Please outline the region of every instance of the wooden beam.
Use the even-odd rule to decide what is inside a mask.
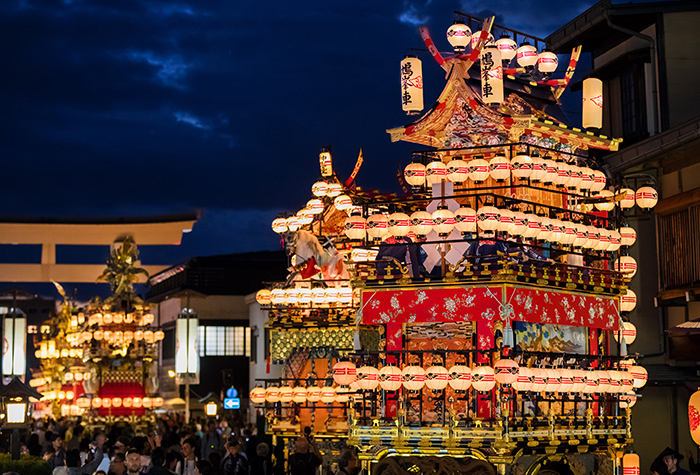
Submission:
[[[655,214],[660,215],[669,214],[689,207],[693,205],[700,204],[700,189],[696,189],[691,191],[670,197],[662,200],[658,202],[654,209]]]

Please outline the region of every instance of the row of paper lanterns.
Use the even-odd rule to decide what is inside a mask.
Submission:
[[[271,386],[267,388],[257,387],[252,390],[249,395],[251,402],[258,404],[262,404],[266,402],[273,403],[279,402],[284,403],[288,403],[293,402],[298,404],[319,402],[329,404],[336,402],[341,403],[346,403],[355,394],[350,390],[328,386],[321,387],[319,386],[297,387],[283,386],[279,387]]]
[[[513,236],[552,242],[595,250],[616,251],[622,246],[632,246],[636,240],[636,231],[627,225],[613,230],[548,217],[487,205],[476,210],[466,207],[462,207],[453,212],[443,206],[432,213],[425,211],[416,211],[409,215],[400,211],[388,215],[381,213],[373,214],[366,219],[358,214],[349,215],[344,224],[344,232],[348,238],[358,240],[367,238],[374,239],[382,239],[391,236],[397,237],[408,236],[410,232],[417,236],[424,236],[433,231],[442,236],[447,236],[455,229],[463,234],[485,231],[503,232]]]
[[[134,324],[143,326],[152,324],[155,320],[154,315],[149,313],[139,316],[138,314],[130,313],[96,313],[88,316],[88,325],[98,325],[98,326],[114,324],[118,325],[125,324]]]
[[[434,390],[442,390],[449,386],[456,390],[466,390],[472,387],[478,391],[491,391],[496,383],[512,386],[516,391],[591,393],[625,393],[635,388],[642,388],[647,382],[647,370],[641,366],[631,365],[625,370],[615,370],[547,369],[520,367],[514,360],[502,359],[492,367],[487,365],[471,368],[465,365],[456,365],[448,369],[442,366],[434,366],[424,369],[420,366],[407,366],[401,369],[396,366],[385,366],[380,369],[370,366],[356,367],[352,362],[340,362],[333,366],[333,378],[337,384],[350,386],[356,382],[359,390],[374,390],[378,388],[394,392],[402,387],[408,390],[419,390],[425,387]]]
[[[544,73],[551,73],[556,70],[558,63],[558,58],[552,51],[544,50],[538,54],[537,49],[526,41],[524,41],[519,48],[517,43],[507,35],[503,35],[499,40],[494,41],[495,37],[489,32],[484,46],[495,45],[501,53],[502,59],[509,62],[515,57],[520,67],[531,67],[537,64],[539,70]],[[448,41],[454,49],[458,52],[464,51],[468,45],[474,50],[480,38],[480,34],[472,35],[471,29],[462,22],[456,22],[448,28],[446,35]]]
[[[271,289],[273,290],[263,289],[259,290],[256,295],[256,301],[261,305],[299,305],[303,306],[312,304],[319,306],[331,305],[338,306],[348,306],[353,304],[353,292],[351,287],[331,287],[325,288],[305,288]]]
[[[164,406],[164,401],[162,397],[156,397],[152,398],[148,397],[96,397],[91,398],[81,397],[76,400],[77,406],[83,408],[118,408],[122,407],[129,408],[152,408]]]

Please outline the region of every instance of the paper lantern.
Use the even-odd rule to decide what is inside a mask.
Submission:
[[[85,397],[81,397],[76,400],[76,405],[81,408],[89,408],[90,406],[90,399]]]
[[[656,190],[648,186],[644,186],[637,190],[635,197],[636,204],[643,209],[651,209],[657,204],[658,200],[658,194]]]
[[[255,387],[250,391],[249,396],[250,400],[255,404],[264,404],[266,397],[266,392],[264,388],[260,387]],[[135,402],[134,400],[134,407],[137,407]]]
[[[376,239],[380,239],[388,235],[388,219],[385,215],[381,214],[374,214],[369,217],[366,222],[366,231],[369,238]]]
[[[620,256],[614,263],[614,270],[624,273],[626,278],[631,279],[636,274],[637,270],[637,263],[635,259],[630,256]]]
[[[640,459],[638,455],[634,453],[626,453],[622,458],[622,475],[640,475]]]
[[[558,64],[558,58],[556,54],[550,51],[545,49],[538,55],[537,60],[537,65],[540,72],[545,73],[550,73],[554,72],[557,68]]]
[[[268,402],[274,403],[279,402],[280,398],[279,387],[274,386],[270,386],[265,389],[265,400]],[[146,402],[144,397],[144,408],[145,406]]]
[[[545,174],[542,180],[545,184],[553,184],[556,180],[558,176],[558,166],[557,162],[549,157],[545,157],[543,160],[543,164],[545,168]]]
[[[514,212],[506,208],[502,209],[499,209],[500,216],[499,219],[499,225],[497,230],[502,232],[509,233],[513,227],[514,223]]]
[[[481,230],[486,231],[496,231],[500,224],[500,211],[496,207],[492,206],[483,206],[478,209],[477,214],[477,225]]]
[[[516,59],[519,66],[527,68],[533,66],[537,63],[538,57],[537,49],[533,46],[528,43],[530,42],[525,41],[521,45],[516,51]]]
[[[571,171],[570,167],[566,162],[562,161],[558,161],[558,173],[556,178],[554,184],[559,187],[566,187],[571,178]]]
[[[581,167],[582,177],[579,187],[582,190],[590,190],[595,182],[595,176],[592,169],[585,167]]]
[[[533,239],[537,237],[541,230],[540,226],[541,218],[535,214],[531,213],[526,213],[527,225],[527,229],[523,232],[522,236],[525,238]]]
[[[143,407],[143,403],[142,398],[138,397],[134,397],[133,399],[132,406],[135,408],[139,408]],[[260,402],[264,402],[264,389],[262,388],[260,389],[263,389],[263,400]]]
[[[433,228],[433,218],[431,214],[426,211],[417,211],[412,213],[409,219],[410,227],[411,231],[418,236],[424,236],[431,232]]]
[[[475,233],[477,230],[477,213],[474,209],[462,207],[455,212],[454,217],[454,223],[455,228],[463,234],[470,233]]]
[[[533,376],[532,369],[525,367],[520,367],[518,370],[518,374],[516,380],[512,384],[513,389],[520,392],[526,392],[532,389]]]
[[[609,233],[610,243],[607,249],[608,252],[614,252],[618,251],[621,245],[621,238],[620,233],[616,230],[610,230]]]
[[[593,393],[597,393],[599,389],[600,384],[599,375],[597,371],[586,371],[586,385],[583,389],[583,392],[588,394]]]
[[[312,289],[308,287],[301,287],[299,291],[297,298],[298,304],[303,306],[311,304],[312,299]]]
[[[553,229],[552,235],[549,240],[554,243],[562,243],[562,240],[565,239],[566,226],[564,221],[555,218],[552,219]]]
[[[478,391],[486,392],[492,390],[495,385],[496,381],[495,376],[495,372],[493,368],[489,366],[478,366],[472,370],[472,387]]]
[[[308,402],[319,402],[321,397],[321,393],[322,389],[319,387],[314,385],[306,388],[306,398]]]
[[[604,228],[597,228],[599,232],[599,241],[594,250],[603,251],[607,251],[610,246],[611,242],[610,231]]]
[[[479,34],[473,35],[472,36],[470,43],[470,44],[473,51],[475,49],[480,38],[480,32]],[[494,43],[494,36],[490,33],[489,33],[486,41],[484,44],[485,46]]]
[[[619,403],[620,407],[624,409],[633,407],[636,403],[637,399],[637,395],[633,392],[635,391],[631,391],[619,397]]]
[[[621,377],[621,384],[620,393],[627,393],[633,390],[634,384],[634,379],[632,374],[627,370],[620,370],[619,373]]]
[[[544,179],[547,169],[546,163],[543,159],[538,156],[532,156],[532,172],[530,176],[530,180],[536,183],[540,182]]]
[[[418,366],[407,366],[402,370],[403,384],[404,388],[408,390],[416,391],[422,389],[425,383],[426,379],[425,371],[422,367]]]
[[[567,185],[567,189],[574,190],[578,189],[582,181],[583,173],[581,168],[573,164],[570,163],[569,170],[571,177]]]
[[[596,392],[601,393],[605,393],[610,392],[610,374],[606,371],[596,370],[595,373],[597,377],[598,381],[598,386]]]
[[[95,408],[101,408],[102,406],[102,398],[98,397],[94,397],[92,400],[92,407]]]
[[[365,238],[367,226],[364,218],[358,214],[353,214],[346,219],[344,226],[344,231],[347,237],[354,240],[360,240]]]
[[[594,226],[587,226],[587,234],[588,238],[586,242],[582,247],[589,249],[595,249],[600,243],[600,233],[599,229]]]
[[[334,200],[334,205],[338,210],[342,211],[346,211],[352,208],[353,204],[351,198],[344,194],[342,194],[337,196]]]
[[[294,232],[298,231],[301,226],[301,222],[300,224],[299,219],[296,215],[294,215],[287,218],[287,223],[288,229],[289,231]]]
[[[327,187],[326,196],[331,197],[329,198],[334,198],[338,196],[342,193],[342,189],[343,189],[342,185],[338,183],[329,183]]]
[[[287,305],[292,305],[290,306],[298,305],[298,299],[300,291],[300,289],[294,288],[290,288],[285,290],[285,299],[284,303]],[[313,298],[313,292],[312,294],[312,300]]]
[[[700,445],[700,391],[697,391],[691,395],[688,405],[689,425],[691,436],[694,442],[698,445]]]
[[[271,302],[271,291],[267,289],[260,289],[256,294],[256,301],[261,305],[269,305]]]
[[[468,179],[469,175],[469,169],[468,164],[464,161],[460,159],[454,159],[447,163],[447,177],[451,182],[456,183],[462,183]]]
[[[636,231],[632,228],[628,226],[624,226],[617,229],[621,237],[621,246],[630,246],[634,244],[636,240]]]
[[[469,169],[469,176],[471,180],[477,183],[483,182],[489,177],[490,173],[489,163],[480,156],[470,161],[468,165]]]
[[[566,393],[572,391],[574,384],[574,374],[573,370],[565,369],[560,369],[559,371],[560,379],[560,383],[559,392]]]
[[[103,321],[105,325],[107,325],[112,324],[113,320],[113,318],[111,314],[107,313],[103,315]]]
[[[605,173],[600,170],[593,170],[593,183],[591,187],[591,192],[600,192],[604,190],[607,183],[607,179]],[[612,191],[610,195],[612,197]]]
[[[496,42],[496,45],[501,53],[501,57],[503,61],[510,62],[516,55],[517,47],[517,43],[510,38],[505,32]]]
[[[514,383],[518,378],[519,366],[515,361],[508,359],[501,359],[494,365],[495,379],[499,384],[503,384],[510,385]]]
[[[426,181],[429,185],[443,182],[447,177],[447,167],[441,160],[436,160],[429,163],[426,167]]]
[[[374,390],[379,384],[379,372],[377,368],[369,366],[363,366],[357,370],[357,378],[359,385],[360,389],[365,390]]]
[[[625,312],[629,312],[633,310],[636,306],[637,302],[637,298],[636,293],[631,290],[632,289],[627,289],[626,294],[620,296],[620,307],[621,311]]]
[[[608,392],[614,394],[620,393],[622,388],[622,376],[621,372],[614,370],[607,372],[609,377],[609,383]]]
[[[545,369],[547,379],[544,391],[547,392],[556,392],[560,391],[561,387],[561,377],[559,369]]]
[[[321,392],[320,401],[323,403],[330,404],[334,402],[336,398],[336,390],[332,387],[328,386],[321,388]]]
[[[647,382],[648,378],[648,374],[646,369],[641,366],[636,365],[629,368],[628,370],[634,379],[633,386],[636,389],[642,388]]]
[[[395,391],[401,388],[403,381],[403,375],[401,369],[396,366],[384,366],[379,372],[379,383],[382,389],[386,391]]]
[[[588,372],[580,369],[572,370],[573,376],[573,385],[570,392],[576,393],[580,393],[584,391],[587,386]]]
[[[577,235],[577,231],[576,224],[571,221],[563,221],[564,231],[562,236],[559,242],[564,245],[573,245],[576,239]]]
[[[438,206],[437,210],[432,213],[433,229],[435,231],[442,237],[446,237],[451,232],[454,227],[454,214],[445,206]]]
[[[316,181],[312,186],[311,190],[313,195],[317,197],[321,197],[326,196],[328,188],[328,183],[324,181]]]
[[[538,392],[544,391],[546,387],[548,376],[546,370],[538,368],[531,368],[531,391]]]
[[[155,397],[157,398],[152,398],[152,406],[155,407],[160,407],[164,405],[164,399],[161,397]]]
[[[468,389],[471,385],[471,370],[468,366],[460,365],[456,365],[451,367],[448,371],[448,383],[454,390],[459,391],[464,391]]]
[[[602,127],[603,109],[603,84],[600,79],[592,78],[588,78],[583,81],[583,122],[582,124],[584,128],[596,128],[598,129]]]
[[[532,159],[529,155],[523,154],[517,154],[513,159],[511,163],[511,171],[512,175],[518,178],[523,179],[529,179],[533,171],[534,164]]]
[[[122,403],[125,408],[131,408],[133,405],[133,398],[129,397],[125,397],[127,398],[124,398]]]
[[[540,231],[536,237],[536,239],[544,241],[549,241],[553,233],[553,223],[551,219],[545,216],[540,218]]]
[[[623,339],[626,344],[632,344],[636,340],[637,332],[636,327],[630,322],[623,322],[620,331],[614,331],[613,334],[615,341],[620,342],[620,333]]]
[[[301,227],[312,223],[314,219],[314,215],[311,211],[305,208],[301,210],[296,214],[297,221]]]
[[[588,239],[588,227],[581,223],[575,223],[576,234],[576,238],[575,238],[573,243],[572,243],[575,248],[582,248],[587,243]]]
[[[426,168],[424,164],[418,163],[409,163],[404,170],[404,177],[406,181],[410,186],[415,187],[419,187],[425,185],[426,179]]]
[[[509,233],[513,236],[522,236],[526,232],[528,225],[528,221],[527,217],[524,212],[518,211],[513,211],[513,224],[510,229]]]
[[[611,211],[615,205],[613,201],[602,201],[594,203],[595,208],[601,211]],[[614,195],[612,191],[608,190],[602,190],[592,197],[594,198],[606,200],[611,199]]]
[[[348,287],[341,287],[339,290],[339,295],[338,300],[340,304],[342,304],[347,305],[352,303],[352,288]]]
[[[336,388],[335,399],[335,401],[341,403],[345,403],[349,401],[350,397],[350,392],[341,388]]]
[[[447,31],[447,38],[449,43],[451,44],[455,51],[463,51],[470,42],[472,35],[471,29],[462,22],[460,21],[455,21],[454,24],[449,27]]]
[[[425,375],[426,379],[425,386],[432,390],[441,390],[445,388],[448,384],[448,372],[446,368],[442,366],[431,366],[425,370]]]
[[[397,212],[392,214],[389,216],[388,225],[389,234],[393,236],[403,236],[407,235],[410,230],[410,219],[408,215],[404,213]]]
[[[316,288],[311,289],[311,303],[315,305],[315,306],[319,306],[323,304],[325,304],[325,289],[320,287]]]
[[[419,112],[423,110],[423,88],[422,63],[417,57],[407,56],[401,62],[400,68],[401,80],[401,94],[402,108],[406,113],[410,114]]]
[[[495,44],[488,44],[482,50],[480,55],[481,77],[481,93],[482,101],[486,104],[498,104],[504,101],[503,74],[503,70],[500,52]]]
[[[324,295],[325,303],[328,304],[336,304],[339,300],[339,289],[335,287],[329,287],[325,289]]]
[[[333,378],[336,383],[342,385],[348,385],[357,379],[357,369],[355,365],[351,362],[347,361],[342,361],[335,364],[332,369]]]

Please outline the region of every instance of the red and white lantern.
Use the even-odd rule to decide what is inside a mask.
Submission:
[[[501,359],[494,365],[495,379],[499,384],[511,385],[518,379],[519,365],[515,361],[508,359]]]
[[[322,390],[320,387],[314,385],[306,388],[306,398],[308,402],[319,402],[321,398],[321,394]]]
[[[621,246],[630,246],[634,244],[636,240],[636,231],[632,228],[628,226],[623,226],[618,229],[621,237]]]
[[[323,403],[330,404],[335,402],[336,396],[336,389],[330,386],[326,386],[321,389],[321,393],[320,400]]]
[[[402,370],[403,382],[403,386],[408,390],[417,391],[423,388],[425,384],[426,380],[425,370],[419,366],[407,366]]]
[[[441,160],[437,160],[429,163],[426,167],[426,181],[429,185],[442,182],[447,179],[447,167]]]
[[[472,181],[479,183],[483,182],[489,177],[490,173],[489,163],[481,157],[472,160],[468,163],[469,171],[469,176]]]
[[[526,367],[520,367],[518,371],[517,379],[512,384],[513,389],[520,392],[526,392],[532,389],[532,381],[534,376],[531,369]]]
[[[432,213],[433,229],[435,231],[442,237],[449,235],[454,227],[454,214],[445,206],[438,206],[438,209]]]
[[[510,178],[511,172],[511,164],[509,160],[503,155],[497,155],[489,161],[489,169],[491,178],[492,178],[500,182],[504,181]]]
[[[624,196],[619,202],[619,204],[622,209],[629,209],[634,207],[636,201],[635,198],[635,193],[633,189],[627,188],[623,188],[619,190],[619,194],[624,194]]]
[[[448,372],[446,368],[442,366],[432,366],[427,368],[425,372],[426,381],[425,382],[426,387],[432,390],[441,390],[445,388],[448,384]]]
[[[406,236],[410,230],[410,219],[408,215],[404,213],[398,212],[390,215],[389,217],[388,226],[389,234],[397,237]]]
[[[278,391],[279,397],[279,401],[283,403],[288,403],[292,401],[293,395],[293,391],[292,387],[288,386],[281,386]]]
[[[636,204],[643,209],[651,209],[657,204],[658,200],[658,194],[656,190],[648,186],[644,186],[637,190],[635,197]]]
[[[348,385],[357,379],[357,369],[355,365],[351,362],[347,361],[342,361],[337,363],[332,367],[333,378],[336,383],[342,385]]]
[[[255,404],[263,404],[266,399],[266,392],[265,388],[259,387],[255,387],[250,392],[249,396],[251,401]]]
[[[275,403],[280,401],[280,394],[279,389],[281,388],[274,386],[272,386],[265,389],[265,400],[268,402]]]
[[[447,177],[451,182],[456,183],[462,183],[466,181],[469,177],[469,168],[468,164],[464,161],[460,159],[454,159],[447,163]]]
[[[455,212],[454,216],[455,228],[463,234],[470,233],[475,233],[477,230],[477,214],[476,210],[469,208],[461,207]]]
[[[626,278],[633,278],[637,271],[637,263],[635,259],[630,256],[622,256],[614,262],[614,268],[616,271],[624,273]]]
[[[491,206],[483,206],[478,209],[477,214],[477,225],[481,230],[488,231],[493,231],[497,230],[500,224],[500,212],[497,207]]]
[[[360,389],[365,390],[372,390],[376,389],[379,384],[379,371],[377,368],[369,366],[363,366],[357,370],[357,379]]]
[[[521,179],[528,179],[531,177],[533,170],[533,162],[532,158],[528,155],[524,154],[519,154],[514,157],[511,163],[511,172],[514,177]]]
[[[698,445],[700,445],[700,391],[696,391],[696,392],[692,394],[689,400],[688,406],[689,424],[690,428],[691,436],[694,442]]]
[[[382,214],[374,214],[369,217],[366,222],[367,232],[368,237],[375,239],[380,239],[388,235],[388,217]]]
[[[632,344],[636,340],[637,332],[636,327],[630,322],[623,322],[620,331],[613,332],[614,337],[615,341],[620,342],[620,332],[623,339],[626,344]]]
[[[448,371],[448,384],[455,390],[460,391],[464,391],[468,389],[471,385],[471,370],[468,366],[460,365],[456,365],[451,367]]]
[[[293,388],[292,395],[292,401],[298,404],[302,404],[306,402],[306,388],[304,387],[298,386]]]
[[[495,373],[493,368],[489,366],[478,366],[472,370],[472,386],[478,391],[486,392],[492,390],[496,382],[495,377]]]
[[[417,187],[424,186],[426,181],[426,168],[424,164],[418,163],[412,163],[407,165],[404,171],[404,177],[406,181],[409,185],[413,187]]]
[[[646,369],[641,366],[636,365],[629,368],[628,370],[634,379],[633,386],[636,389],[642,388],[647,383],[648,377],[648,373]]]
[[[346,235],[349,239],[358,240],[364,239],[366,234],[367,225],[365,219],[358,214],[356,215],[352,215],[347,218],[344,225],[344,231]]]
[[[622,475],[640,475],[640,459],[638,455],[633,453],[628,453],[623,456],[622,461]]]
[[[402,371],[398,367],[394,366],[384,366],[379,372],[379,383],[382,389],[386,391],[395,391],[401,388],[403,382],[403,378]]]

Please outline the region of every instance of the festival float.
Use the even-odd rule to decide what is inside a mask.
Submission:
[[[154,409],[163,405],[163,399],[158,396],[158,343],[165,336],[161,330],[153,327],[154,317],[149,308],[135,293],[133,285],[145,271],[137,267],[138,249],[129,235],[112,245],[106,269],[97,281],[110,283],[112,295],[103,301],[97,297],[90,301],[84,312],[76,308],[60,285],[55,285],[64,299],[59,313],[43,325],[35,341],[36,354],[41,362],[40,368],[34,370],[30,384],[44,394],[42,401],[46,409],[55,417],[80,417],[90,425],[98,425],[126,423],[136,426],[155,421]]]
[[[628,349],[637,333],[627,314],[636,306],[636,295],[627,287],[638,267],[627,251],[637,239],[624,214],[634,207],[649,211],[659,197],[647,183],[630,183],[602,172],[602,151],[617,151],[620,141],[593,133],[602,121],[602,92],[598,79],[583,81],[583,130],[570,125],[559,108],[559,99],[574,73],[581,47],[573,49],[564,77],[556,78],[558,57],[542,48],[544,40],[463,14],[446,32],[454,53],[439,53],[426,27],[419,30],[432,59],[447,73],[447,83],[433,107],[408,125],[387,130],[392,140],[420,144],[400,179],[405,196],[364,191],[354,183],[361,159],[349,179],[342,181],[333,170],[331,154],[325,150],[320,154],[321,179],[312,186],[313,198],[297,214],[276,218],[271,227],[283,236],[293,262],[289,278],[258,292],[258,302],[269,310],[270,352],[274,360],[287,362],[282,380],[261,382],[249,396],[268,417],[268,432],[295,438],[308,425],[314,433],[328,433],[337,414],[347,418],[346,444],[356,447],[363,466],[375,474],[432,473],[439,470],[464,474],[478,469],[489,474],[553,472],[565,475],[639,473],[639,460],[632,450],[631,411],[647,373]],[[401,62],[401,95],[404,111],[417,115],[423,110],[422,62],[413,56]]]

